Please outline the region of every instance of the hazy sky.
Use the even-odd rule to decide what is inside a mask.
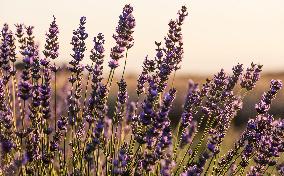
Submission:
[[[229,69],[235,64],[239,62],[243,63],[247,65],[252,61],[264,64],[264,71],[284,71],[284,0],[192,0],[188,1],[176,0],[142,0],[130,1],[106,0],[102,1],[94,0],[50,0],[46,1],[40,0],[1,0],[0,13],[0,21],[1,27],[5,21],[11,26],[16,23],[22,23],[35,26],[36,39],[42,46],[44,41],[44,35],[47,30],[52,19],[52,15],[56,16],[60,31],[60,59],[65,60],[70,60],[71,47],[70,43],[72,35],[72,30],[78,27],[80,16],[87,16],[87,32],[90,34],[87,43],[89,51],[92,47],[92,39],[97,33],[101,32],[105,35],[106,41],[106,60],[109,60],[109,51],[115,42],[111,37],[115,30],[116,25],[124,4],[131,3],[134,7],[134,13],[136,20],[136,26],[134,35],[135,39],[135,44],[129,53],[129,60],[127,68],[128,72],[140,71],[143,60],[146,54],[153,58],[155,48],[154,41],[162,41],[163,37],[166,33],[168,28],[167,24],[171,18],[175,18],[177,12],[181,6],[185,4],[189,9],[189,17],[187,18],[183,27],[184,39],[185,57],[183,61],[183,67],[181,72],[191,73],[209,73],[218,71],[221,68]]]

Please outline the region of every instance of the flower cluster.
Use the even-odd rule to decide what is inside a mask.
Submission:
[[[116,44],[111,50],[110,56],[111,60],[109,62],[109,66],[112,70],[113,69],[117,68],[119,65],[118,61],[123,57],[123,54],[125,50],[127,50],[133,46],[134,42],[133,36],[132,35],[134,31],[133,30],[136,25],[135,19],[132,12],[133,12],[133,7],[129,5],[125,5],[122,13],[119,17],[119,20],[118,25],[116,28],[116,34],[113,35],[114,40],[115,38]]]
[[[4,24],[3,29],[2,27],[1,33],[2,39],[1,37],[0,54],[0,65],[3,70],[3,74],[4,82],[6,85],[12,75],[15,75],[15,71],[14,64],[16,60],[16,53],[15,49],[16,49],[15,43],[15,39],[12,32],[9,28],[8,24]],[[13,68],[11,68],[11,65],[13,65]]]
[[[257,65],[253,63],[251,63],[251,67],[247,68],[246,72],[243,76],[241,80],[241,87],[249,91],[253,89],[256,85],[256,83],[260,78],[260,73],[262,70],[262,65]]]
[[[143,68],[142,72],[139,76],[138,80],[137,81],[137,87],[136,91],[138,96],[140,96],[145,90],[145,84],[147,81],[150,73],[154,72],[155,68],[155,64],[156,64],[154,60],[151,60],[147,57],[149,56],[146,56],[144,61],[143,64]]]
[[[102,33],[100,33],[94,38],[93,43],[94,41],[94,46],[92,50],[91,51],[90,59],[91,59],[94,65],[95,66],[86,67],[88,68],[90,73],[91,73],[92,79],[92,91],[90,95],[90,97],[88,101],[88,107],[86,117],[86,121],[91,124],[92,123],[93,123],[95,119],[93,118],[94,116],[96,104],[97,92],[103,78],[103,65],[102,65],[104,61],[104,41],[105,43],[104,37]]]
[[[187,8],[183,5],[181,9],[178,13],[178,18],[175,20],[171,20],[168,25],[169,26],[169,30],[167,36],[164,38],[165,42],[165,48],[160,48],[161,44],[161,43],[156,42],[157,47],[159,47],[155,50],[157,51],[156,57],[157,63],[157,74],[160,80],[158,91],[159,89],[159,92],[163,92],[167,84],[167,81],[172,72],[177,70],[180,68],[180,64],[183,58],[183,39],[181,31],[181,27],[184,21],[186,16],[188,15]]]
[[[271,104],[271,101],[275,98],[277,93],[282,87],[282,82],[279,80],[272,80],[271,83],[270,90],[268,92],[264,93],[259,103],[255,105],[255,107],[256,111],[260,114],[264,114],[267,113],[270,108]]]
[[[45,51],[44,49],[43,53],[47,59],[49,56],[50,58],[55,59],[57,58],[59,53],[58,52],[59,49],[58,36],[59,33],[58,26],[56,23],[56,19],[54,15],[53,17],[53,20],[50,26],[48,33],[46,33],[46,38]]]

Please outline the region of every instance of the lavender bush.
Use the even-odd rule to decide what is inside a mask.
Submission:
[[[245,130],[229,151],[223,151],[224,139],[234,118],[242,108],[242,103],[246,93],[254,89],[262,71],[262,65],[253,64],[245,70],[241,63],[232,68],[232,74],[227,74],[223,69],[202,85],[189,81],[182,112],[179,123],[176,129],[171,124],[169,114],[177,93],[174,82],[176,72],[180,69],[184,51],[183,45],[182,26],[188,14],[185,5],[179,10],[177,18],[168,22],[169,30],[163,42],[156,42],[156,54],[155,58],[145,57],[142,72],[137,79],[137,101],[129,102],[125,75],[128,53],[134,44],[133,34],[136,23],[131,5],[125,5],[114,34],[115,45],[111,49],[108,64],[110,69],[108,77],[103,76],[103,64],[105,60],[104,36],[101,32],[93,38],[93,47],[88,55],[85,41],[90,37],[85,29],[86,17],[81,17],[78,28],[73,31],[71,60],[68,67],[69,81],[61,90],[57,88],[58,82],[57,72],[63,69],[56,66],[55,61],[58,57],[59,44],[58,39],[59,31],[55,16],[46,35],[46,41],[42,55],[35,39],[32,26],[17,24],[15,32],[11,31],[9,26],[5,23],[1,31],[0,54],[1,77],[0,82],[0,175],[161,175],[165,176],[234,175],[246,175],[251,176],[283,174],[283,170],[284,132],[284,120],[274,118],[269,112],[272,101],[282,86],[281,80],[271,80],[270,87],[263,95],[255,106],[257,116],[250,119]],[[108,105],[109,93],[113,85],[115,72],[120,63],[123,63],[123,72],[119,77],[117,94],[114,113],[109,113]],[[91,65],[83,65],[82,61],[89,55]],[[16,69],[15,65],[21,59],[24,69]]]

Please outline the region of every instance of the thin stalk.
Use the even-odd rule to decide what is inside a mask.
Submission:
[[[99,151],[100,153],[99,149],[99,145],[97,151],[96,164],[96,176],[98,176],[99,162]]]
[[[107,176],[108,174],[108,163],[107,159],[108,155],[106,151],[106,156],[104,157],[106,157],[105,161],[106,159],[105,164],[105,172]]]
[[[205,171],[204,176],[206,176],[210,168],[212,162],[214,158],[215,157],[211,157],[211,158],[206,170]]]
[[[126,51],[126,55],[124,65],[121,79],[125,78],[124,77],[125,72],[126,68],[127,59],[128,55],[128,48]]]
[[[239,166],[238,167],[235,172],[234,172],[229,176],[233,176],[237,174],[242,168],[243,167]]]
[[[213,168],[211,174],[213,176],[215,172],[216,168],[216,164],[217,160],[219,157],[219,153],[216,155],[215,155],[213,163]]]
[[[268,165],[264,171],[263,174],[265,174],[267,170],[268,170],[270,166]]]
[[[192,144],[194,139],[197,134],[194,134],[193,139],[189,145],[188,146],[185,153],[184,154],[182,158],[177,166],[178,166],[176,171],[174,175],[176,175],[180,169],[187,155],[190,151],[191,147],[191,143]]]
[[[188,165],[194,161],[194,159],[198,152],[202,144],[205,139],[205,136],[208,134],[209,130],[212,126],[215,121],[214,117],[213,119],[212,117],[212,121],[210,119],[208,119],[205,129],[199,142],[195,148],[190,158],[189,157]],[[210,121],[212,122],[210,123],[209,123]]]
[[[57,123],[56,125],[57,121],[57,83],[56,74],[56,70],[54,73],[54,95],[55,93],[54,98],[54,126],[55,132],[57,129]]]
[[[111,160],[111,163],[113,163],[113,160],[115,156],[115,142],[114,129],[114,125],[112,122],[111,132],[112,130],[111,137],[111,142],[110,147],[111,151],[110,149]],[[113,174],[113,165],[111,164],[110,166],[111,174]]]
[[[241,168],[240,175],[241,176],[244,174],[245,170],[244,168]]]
[[[114,71],[114,69],[111,69],[109,73],[106,85],[108,85],[110,81],[110,77],[111,78]]]
[[[227,173],[228,171],[236,161],[242,154],[244,151],[244,150],[240,153],[239,154],[228,167],[228,165],[225,165],[217,176],[221,175],[223,173],[224,169],[226,169],[224,173]]]
[[[243,168],[240,164],[236,167],[239,168],[229,176],[233,176],[237,174],[241,169],[244,169],[248,166],[244,167]],[[250,158],[249,156],[248,162],[250,162],[250,161],[256,154],[255,152]],[[227,172],[226,170],[225,174]],[[243,172],[243,171],[242,170],[242,172]]]
[[[21,122],[22,128],[22,132],[24,132],[24,124],[25,110],[25,103],[26,105],[25,101],[25,99],[23,103],[23,108]],[[23,159],[24,154],[23,151],[24,153],[23,144],[23,138],[22,136],[20,140],[21,146],[21,158]],[[22,165],[21,167],[21,171],[24,176],[24,171],[25,165]]]
[[[181,121],[180,119],[177,127],[176,140],[176,141],[173,152],[174,158],[173,156],[174,160],[175,162],[177,158],[177,150],[179,145],[181,141],[181,137],[179,136],[181,125]]]
[[[134,163],[136,157],[138,153],[138,152],[140,149],[142,145],[140,144],[139,144],[136,151],[135,152],[133,156],[133,159],[131,163]]]
[[[114,75],[114,69],[113,69],[111,77],[109,81],[109,87],[108,88],[110,89],[113,81]],[[108,84],[107,83],[107,85],[108,85]]]
[[[90,174],[90,162],[88,160],[87,165],[87,176],[91,175]]]
[[[66,172],[66,168],[67,170],[66,165],[66,130],[64,133],[63,146],[63,168],[65,169],[64,172]]]
[[[269,176],[273,174],[272,173],[275,171],[276,167],[276,164],[269,173]]]
[[[87,80],[85,88],[84,98],[83,105],[83,112],[84,112],[86,108],[87,96],[89,84],[91,76],[91,75],[90,71],[87,78]],[[92,65],[93,67],[93,64]]]
[[[175,69],[174,73],[171,85],[171,88],[175,87],[174,86],[175,79],[176,75],[176,71]]]
[[[13,94],[12,92],[13,106],[13,113],[14,125],[15,130],[16,128],[16,92],[15,88],[16,80],[14,74],[12,77],[12,90]]]
[[[190,144],[189,144],[185,154],[183,155],[182,159],[179,163],[176,171],[174,175],[176,175],[178,172],[187,155],[190,151],[191,147],[192,144],[195,139],[195,137],[196,137],[203,122],[204,118],[204,116],[202,116],[199,123],[198,124],[196,131],[193,135],[193,138]]]

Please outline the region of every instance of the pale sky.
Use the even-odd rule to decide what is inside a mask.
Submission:
[[[109,61],[109,51],[114,43],[112,36],[118,21],[118,17],[122,11],[123,6],[127,3],[131,3],[134,7],[134,15],[136,19],[136,26],[134,34],[135,44],[129,53],[129,61],[127,67],[129,73],[141,70],[141,65],[146,55],[153,58],[155,49],[154,41],[162,41],[168,29],[167,25],[170,19],[176,17],[176,13],[182,5],[186,5],[189,10],[189,15],[183,27],[185,55],[180,73],[198,74],[215,72],[222,68],[228,70],[235,64],[239,62],[247,65],[252,61],[264,64],[264,71],[284,71],[284,0],[192,0],[188,1],[182,0],[142,0],[130,1],[106,0],[102,1],[94,0],[50,0],[46,1],[40,0],[1,0],[0,11],[0,26],[5,22],[14,28],[13,24],[18,23],[24,23],[27,25],[35,25],[35,30],[36,40],[43,46],[46,32],[52,19],[52,15],[56,16],[60,32],[59,40],[60,44],[60,60],[68,61],[70,59],[72,30],[77,28],[81,16],[87,16],[87,31],[89,35],[87,46],[89,51],[92,47],[92,39],[97,33],[101,32],[105,35],[106,41],[106,60]]]

